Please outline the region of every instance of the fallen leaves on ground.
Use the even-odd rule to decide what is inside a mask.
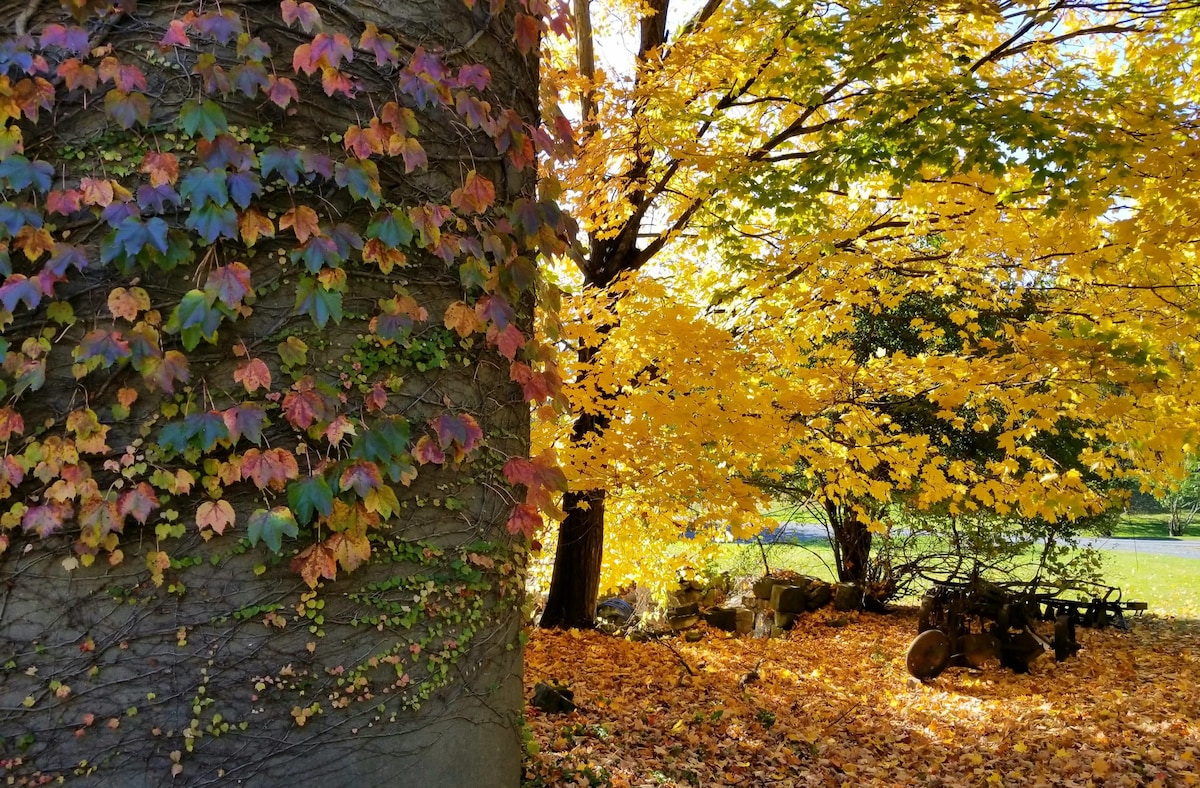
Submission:
[[[536,682],[551,679],[571,686],[579,711],[550,715],[526,708],[532,735],[525,771],[526,786],[806,786],[810,785],[1049,786],[1168,786],[1200,784],[1200,622],[1143,617],[1129,631],[1079,630],[1082,649],[1075,658],[1056,664],[1051,654],[1038,659],[1029,675],[1017,675],[997,666],[981,671],[952,668],[927,685],[908,677],[904,656],[917,627],[913,613],[842,615],[824,612],[807,616],[782,639],[735,638],[711,629],[697,644],[676,637],[659,642],[636,643],[595,632],[534,631],[526,650],[527,698]]]

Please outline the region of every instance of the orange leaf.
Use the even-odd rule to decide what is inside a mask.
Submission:
[[[196,523],[201,532],[210,529],[219,535],[223,533],[226,527],[235,523],[235,513],[231,504],[225,500],[207,501],[200,504],[196,512]]]
[[[292,208],[280,217],[279,226],[281,230],[291,228],[298,240],[302,243],[306,242],[311,236],[320,236],[319,218],[316,212],[308,206],[302,205]]]

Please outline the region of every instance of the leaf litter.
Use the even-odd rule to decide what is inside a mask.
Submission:
[[[707,628],[704,639],[691,644],[680,637],[640,643],[589,631],[533,631],[525,653],[527,698],[536,682],[554,680],[573,688],[577,712],[547,715],[530,706],[526,710],[530,736],[525,768],[526,786],[969,786],[1183,786],[1200,784],[1200,621],[1147,616],[1135,619],[1131,631],[1080,630],[1081,652],[1060,664],[1046,654],[1023,676],[995,666],[979,671],[951,669],[927,684],[909,677],[904,656],[916,629],[915,612],[903,611],[890,615],[817,613],[806,617],[780,639],[750,639]]]

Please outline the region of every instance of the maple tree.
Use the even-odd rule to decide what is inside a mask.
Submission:
[[[889,505],[898,500],[932,513],[985,511],[1070,527],[1112,505],[1117,486],[1146,485],[1178,463],[1195,440],[1196,242],[1187,229],[1197,196],[1196,9],[1188,3],[1099,7],[1086,3],[976,5],[772,4],[712,2],[666,37],[668,5],[641,6],[637,53],[626,74],[581,65],[552,74],[559,104],[546,112],[565,128],[576,104],[585,107],[571,155],[560,158],[554,173],[590,241],[579,275],[563,279],[577,294],[559,334],[578,348],[561,362],[576,420],[545,428],[544,443],[555,443],[570,482],[543,626],[587,625],[601,581],[604,529],[619,556],[607,568],[612,586],[640,568],[652,574],[674,569],[650,544],[667,544],[683,532],[747,535],[764,526],[754,482],[812,497],[840,535],[844,579],[868,580],[872,531],[886,527]]]
[[[530,336],[540,254],[562,248],[562,215],[536,192],[537,38],[563,15],[545,3],[391,3],[26,0],[0,9],[0,531],[3,592],[0,770],[9,784],[40,784],[69,778],[190,784],[228,780],[283,782],[298,773],[323,784],[378,783],[419,759],[430,784],[456,785],[476,774],[517,783],[518,622],[528,535],[541,520],[533,508],[554,476],[510,464],[528,457],[529,406],[554,395],[553,355]]]

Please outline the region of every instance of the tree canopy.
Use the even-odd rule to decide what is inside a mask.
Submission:
[[[1198,266],[1194,220],[1199,204],[1200,104],[1195,79],[1197,10],[1192,4],[992,3],[710,3],[666,35],[667,5],[644,8],[639,50],[625,73],[565,69],[553,80],[563,129],[582,95],[591,114],[574,122],[575,146],[554,172],[589,239],[591,253],[576,280],[564,337],[595,352],[562,359],[573,407],[601,415],[602,430],[547,429],[574,489],[607,489],[610,584],[637,572],[662,577],[670,562],[646,560],[648,541],[671,542],[686,530],[744,535],[762,526],[756,511],[780,485],[825,502],[862,533],[886,527],[887,504],[901,498],[924,511],[994,513],[1068,524],[1111,507],[1119,487],[1142,486],[1182,462],[1195,436]],[[601,277],[605,251],[624,244],[620,265]]]

